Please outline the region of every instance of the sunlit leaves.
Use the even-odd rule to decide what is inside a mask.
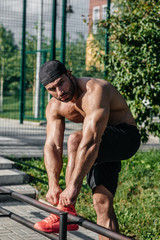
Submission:
[[[111,16],[110,21],[110,44],[111,48],[106,69],[108,74],[107,76],[107,80],[111,81],[119,90],[127,101],[131,109],[141,133],[143,142],[147,141],[149,133],[159,136],[160,124],[159,125],[153,121],[153,117],[160,117],[159,105],[160,101],[160,14],[159,14],[157,1],[147,1],[140,0],[136,1],[121,1],[120,10],[117,15]]]

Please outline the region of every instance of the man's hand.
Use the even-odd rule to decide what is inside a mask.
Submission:
[[[77,188],[72,185],[68,186],[60,195],[59,202],[59,204],[63,206],[67,206],[74,205],[76,201],[77,193]]]
[[[48,202],[54,205],[57,205],[59,202],[59,197],[62,192],[62,189],[58,186],[53,186],[52,188],[50,187],[46,195],[46,198]]]

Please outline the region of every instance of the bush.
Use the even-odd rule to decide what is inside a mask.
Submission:
[[[136,1],[132,0],[130,1],[122,0],[119,10],[112,16],[108,22],[104,21],[99,22],[99,26],[107,28],[106,27],[110,26],[110,47],[111,45],[109,56],[105,56],[105,61],[107,58],[107,68],[106,66],[107,75],[106,79],[110,81],[121,93],[127,101],[136,121],[141,133],[143,142],[147,142],[149,133],[159,136],[160,132],[160,124],[153,121],[153,117],[159,117],[160,115],[159,109],[160,89],[160,15],[158,1],[154,0],[140,0]]]

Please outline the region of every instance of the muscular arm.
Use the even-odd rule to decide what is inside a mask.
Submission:
[[[83,130],[82,139],[80,143],[77,151],[75,167],[70,181],[66,189],[60,196],[60,203],[66,205],[75,204],[74,200],[76,195],[79,188],[85,176],[93,165],[97,157],[101,140],[102,135],[107,125],[110,110],[109,105],[109,98],[106,93],[104,89],[98,89],[87,96],[87,103],[85,109],[86,116],[84,120],[83,126]]]
[[[105,109],[101,108],[103,109],[98,109],[96,110],[92,113],[87,116],[86,117],[84,123],[83,132],[83,136],[78,149],[76,159],[76,165],[72,176],[72,180],[71,184],[75,185],[77,187],[82,181],[85,176],[91,168],[95,161],[97,157],[101,140],[102,135],[105,129],[107,124],[108,116],[109,109]]]
[[[59,178],[62,167],[63,162],[62,161],[63,141],[64,133],[64,128],[65,126],[64,119],[56,114],[56,110],[54,110],[54,116],[51,110],[50,106],[48,106],[46,111],[47,123],[47,136],[44,148],[44,158],[45,166],[47,171],[48,177],[49,186],[49,190],[46,196],[47,199],[50,203],[55,204],[58,202],[59,195],[61,191],[60,187],[59,186]]]

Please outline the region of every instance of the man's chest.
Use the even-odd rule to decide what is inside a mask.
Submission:
[[[62,109],[61,108],[62,114],[63,116],[69,120],[75,122],[79,123],[83,122],[84,118],[85,118],[85,114],[83,110],[79,107],[74,104],[69,104],[71,103],[64,105]]]

